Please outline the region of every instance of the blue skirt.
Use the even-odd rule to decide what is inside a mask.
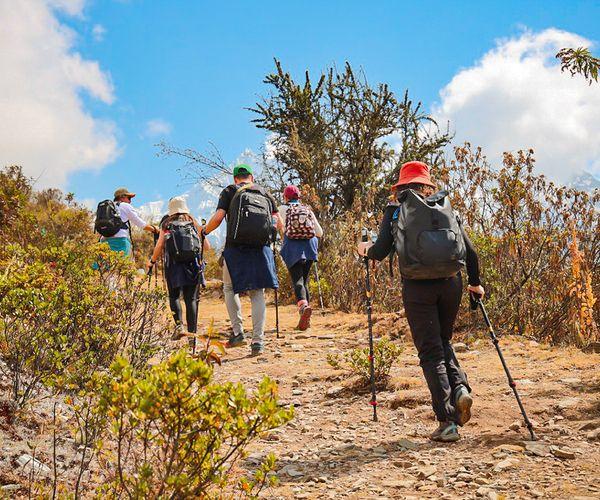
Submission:
[[[289,268],[301,260],[306,260],[317,261],[318,249],[318,238],[314,237],[310,239],[306,239],[302,240],[298,239],[288,239],[286,235],[284,239],[280,254],[286,265]]]
[[[231,277],[234,293],[240,293],[246,291],[267,288],[278,288],[279,285],[275,268],[275,264],[273,252],[271,248],[267,246],[259,247],[232,246],[224,248],[223,256]]]
[[[201,269],[199,263],[195,260],[191,262],[181,263],[179,262],[169,261],[167,255],[167,262],[165,268],[165,275],[168,287],[171,289],[194,285],[200,283],[200,273]]]

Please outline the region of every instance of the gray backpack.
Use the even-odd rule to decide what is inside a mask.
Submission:
[[[465,267],[466,249],[459,222],[450,204],[447,191],[441,191],[427,198],[422,197],[411,189],[402,192],[399,199],[400,203],[393,217],[392,228],[395,249],[398,256],[401,276],[407,279],[435,279],[452,277]]]

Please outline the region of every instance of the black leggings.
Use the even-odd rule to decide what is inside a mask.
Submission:
[[[454,324],[459,309],[462,292],[462,277],[458,275],[452,278],[436,280],[403,280],[403,299],[405,311],[415,346],[418,352],[420,363],[432,397],[432,406],[438,421],[456,421],[453,394],[459,385],[463,385],[470,391],[466,375],[460,366],[450,343],[452,337]]]
[[[197,329],[198,303],[198,284],[194,284],[173,288],[169,288],[169,302],[173,317],[176,323],[180,325],[183,321],[183,315],[180,300],[180,296],[183,295],[186,308],[186,319],[188,332],[192,333],[196,333]]]
[[[288,268],[292,281],[296,298],[297,301],[304,300],[309,301],[308,279],[311,267],[314,261],[302,259],[289,268]]]

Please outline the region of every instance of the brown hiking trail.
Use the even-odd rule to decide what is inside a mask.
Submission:
[[[462,440],[454,444],[434,444],[426,438],[435,426],[426,388],[410,338],[406,338],[405,320],[397,314],[374,314],[374,335],[391,334],[406,348],[392,371],[390,389],[379,393],[379,422],[373,423],[368,391],[351,390],[352,382],[326,363],[327,355],[367,346],[366,315],[314,310],[311,329],[303,333],[294,329],[298,319],[295,306],[280,306],[281,339],[274,338],[275,312],[272,302],[268,306],[266,354],[255,358],[249,357],[250,345],[228,350],[221,367],[215,366],[215,380],[241,381],[252,391],[265,374],[278,381],[281,404],[295,404],[296,415],[288,425],[251,444],[249,455],[236,472],[255,469],[263,456],[271,451],[277,456],[280,485],[263,493],[264,498],[569,498],[573,500],[600,497],[600,354],[586,354],[574,348],[555,348],[522,339],[500,337],[500,341],[540,441],[530,444],[527,431],[520,426],[522,419],[492,343],[485,336],[457,354],[474,389],[473,419],[461,430]],[[49,396],[39,401],[13,426],[0,420],[0,485],[15,486],[13,493],[0,491],[23,499],[30,479],[16,461],[23,454],[34,454],[49,470],[52,463],[52,409],[55,401],[65,419],[72,414],[61,400]],[[61,480],[74,483],[79,465],[78,443],[72,438],[70,422],[62,422],[56,457]],[[227,335],[229,327],[225,306],[215,290],[204,293],[200,302],[200,332],[206,331],[214,317],[215,331]],[[242,298],[246,331],[251,330],[249,299]],[[171,344],[174,349],[188,344],[185,340]]]
[[[273,452],[278,456],[279,486],[265,493],[269,498],[504,498],[600,498],[600,355],[583,353],[575,349],[554,348],[523,339],[500,337],[501,344],[539,438],[538,442],[531,444],[526,429],[515,427],[522,419],[494,348],[488,338],[482,338],[458,355],[474,389],[473,419],[461,431],[462,440],[454,444],[431,443],[427,437],[435,425],[425,384],[410,339],[398,341],[406,348],[392,372],[391,389],[379,393],[379,422],[374,423],[368,394],[349,390],[350,381],[327,364],[325,356],[368,344],[365,315],[314,310],[311,329],[305,332],[295,331],[298,318],[295,306],[281,306],[280,311],[280,330],[284,337],[276,340],[274,331],[268,334],[265,354],[256,358],[249,357],[249,345],[229,350],[222,366],[215,369],[217,380],[240,381],[253,388],[265,374],[278,381],[282,403],[296,406],[295,419],[284,428],[276,430],[253,445],[245,466],[252,468],[265,453]],[[217,331],[226,332],[229,326],[224,305],[218,298],[204,298],[200,305],[201,325],[206,329],[212,317]],[[374,313],[375,334],[406,331],[404,319],[392,314],[382,315]],[[243,307],[246,332],[251,329],[250,303],[244,298]],[[274,306],[269,304],[267,328],[275,325]]]

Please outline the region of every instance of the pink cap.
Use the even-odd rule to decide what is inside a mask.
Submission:
[[[288,200],[292,200],[297,199],[300,197],[300,192],[298,188],[293,185],[289,185],[284,189],[283,194]]]

